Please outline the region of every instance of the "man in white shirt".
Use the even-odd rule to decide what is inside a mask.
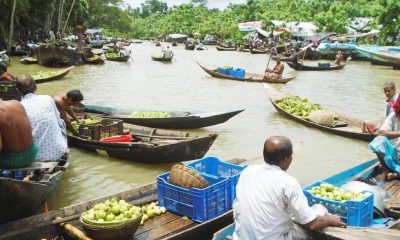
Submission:
[[[400,124],[400,98],[398,98],[393,102],[389,104],[393,110],[387,117],[382,125],[378,131],[378,136],[367,146],[375,153],[376,153],[382,167],[383,171],[382,175],[377,180],[385,180],[390,181],[396,179],[400,179]]]
[[[169,46],[168,45],[166,50],[163,50],[164,54],[164,58],[172,58],[173,56],[174,55]]]
[[[294,224],[292,217],[294,215],[296,222],[311,230],[318,230],[330,226],[346,227],[337,215],[327,215],[327,210],[321,205],[315,205],[309,208],[307,200],[300,185],[296,179],[286,173],[292,161],[292,146],[291,142],[288,138],[281,136],[274,136],[266,140],[263,153],[266,164],[250,166],[245,169],[241,174],[236,189],[237,196],[233,205],[235,224],[235,230],[233,236],[234,240],[283,239],[307,239],[307,234],[303,229]]]
[[[33,78],[29,75],[20,75],[17,80],[17,86],[23,97],[21,103],[24,107],[28,116],[32,129],[33,141],[38,147],[38,152],[36,157],[36,161],[55,161],[61,158],[68,150],[65,124],[61,118],[54,101],[51,96],[43,95],[38,95],[34,94],[37,88]]]

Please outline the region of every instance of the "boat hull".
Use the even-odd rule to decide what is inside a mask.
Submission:
[[[39,84],[51,81],[63,79],[62,78],[65,76],[76,66],[73,66],[66,68],[62,70],[61,69],[58,75],[47,78],[38,79],[34,79],[36,84]]]
[[[164,145],[160,145],[149,143],[120,144],[116,143],[105,143],[98,141],[91,141],[68,135],[68,143],[86,150],[111,157],[137,162],[148,163],[153,164],[168,163],[186,161],[197,159],[203,157],[212,145],[218,135],[216,134],[210,134],[209,136],[196,138],[192,139]]]
[[[291,62],[286,62],[291,68],[300,71],[323,71],[338,70],[343,69],[345,66],[345,64],[337,66],[333,66],[328,68],[324,68],[315,66],[308,66],[300,64],[294,64]]]

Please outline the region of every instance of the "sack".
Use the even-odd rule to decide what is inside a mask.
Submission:
[[[173,165],[170,172],[169,181],[172,184],[186,188],[190,189],[193,188],[197,188],[202,189],[208,187],[210,184],[207,180],[198,174],[198,173],[182,164],[183,163],[179,163],[174,165]]]
[[[326,126],[332,126],[334,123],[335,115],[333,112],[325,110],[315,110],[310,113],[308,117],[309,120],[318,124]]]

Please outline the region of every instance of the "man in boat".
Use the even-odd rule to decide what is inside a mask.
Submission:
[[[21,103],[15,100],[5,101],[0,99],[0,169],[18,168],[27,167],[34,161],[38,150],[37,146],[33,142],[31,126],[25,110]]]
[[[281,61],[279,57],[277,58],[276,59],[276,64],[272,70],[267,67],[265,71],[265,73],[264,77],[268,79],[281,79],[284,69],[284,65]]]
[[[252,165],[243,170],[237,184],[236,191],[237,196],[233,205],[235,228],[233,235],[233,240],[262,239],[307,239],[307,234],[305,230],[293,222],[292,217],[292,213],[295,217],[296,221],[307,229],[314,230],[319,230],[329,226],[345,227],[345,225],[338,216],[328,214],[326,208],[319,204],[309,207],[307,199],[300,185],[296,179],[286,173],[292,161],[293,150],[291,141],[287,138],[282,136],[274,136],[267,139],[264,145],[263,154],[265,163],[260,165]]]
[[[169,46],[167,46],[167,49],[163,51],[164,53],[164,58],[172,58],[174,54],[171,50]]]
[[[399,156],[400,150],[400,98],[398,98],[393,102],[389,104],[394,110],[388,115],[383,124],[378,131],[378,135],[368,146],[377,156],[382,167],[383,173],[377,178],[380,180],[384,180],[389,181],[400,178],[400,154]]]
[[[77,131],[73,128],[70,120],[67,115],[68,114],[72,119],[73,120],[79,123],[80,123],[80,121],[75,114],[72,109],[73,106],[80,107],[82,106],[81,101],[83,100],[83,96],[80,90],[72,90],[65,94],[59,94],[53,97],[54,100],[57,108],[60,113],[61,117],[65,123],[68,131],[71,131],[74,135],[78,136],[79,135]]]
[[[0,63],[0,81],[4,81],[9,82],[13,81],[14,77],[8,72],[7,71],[7,67],[4,63]]]
[[[58,110],[52,97],[45,95],[37,95],[35,94],[37,87],[31,75],[22,75],[17,78],[17,87],[22,95],[21,103],[24,107],[27,113],[32,129],[34,143],[38,146],[38,153],[36,157],[36,161],[54,161],[60,159],[68,150],[66,134],[66,129],[64,121],[60,117],[60,113]]]
[[[398,92],[397,94],[396,91],[396,87],[394,82],[392,81],[390,81],[385,83],[383,89],[385,94],[387,98],[386,103],[387,101],[385,112],[385,116],[387,117],[393,110],[393,108],[391,106],[399,96]]]
[[[276,44],[273,44],[269,51],[269,54],[272,56],[276,56],[278,53],[277,49],[275,45]]]
[[[341,50],[340,49],[337,53],[334,64],[338,66],[342,64],[343,61],[344,63],[344,56]]]
[[[392,111],[393,113],[393,109],[391,105],[392,104],[396,101],[399,96],[399,95],[396,91],[396,87],[394,82],[390,81],[385,83],[383,87],[384,93],[385,94],[387,98],[386,102],[385,115],[385,119]],[[368,120],[363,123],[363,132],[372,134],[377,132],[378,131],[380,126],[380,122],[379,121],[370,121]],[[383,120],[381,122],[384,122],[384,118]]]

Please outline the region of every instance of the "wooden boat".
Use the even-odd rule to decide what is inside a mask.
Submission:
[[[382,61],[374,59],[369,59],[370,62],[372,62],[370,63],[374,65],[385,66],[393,67],[395,69],[400,69],[400,64],[394,64],[386,61]]]
[[[279,57],[280,61],[284,62],[288,62],[293,60],[291,59],[293,58],[281,55],[276,55],[278,56],[271,56],[271,59],[275,61],[276,61]]]
[[[90,57],[85,60],[85,63],[90,64],[103,64],[105,61],[102,57],[98,55],[94,55],[93,57]]]
[[[356,46],[355,49],[359,54],[370,59],[371,59],[383,62],[391,63],[395,65],[400,65],[400,49],[397,47],[391,47],[371,46],[366,45],[362,46]]]
[[[236,47],[230,47],[220,46],[216,46],[216,49],[219,51],[236,51]]]
[[[243,78],[235,77],[225,74],[220,73],[218,72],[216,67],[207,67],[197,62],[200,67],[206,72],[213,77],[225,79],[242,81],[251,82],[262,82],[275,83],[279,83],[283,84],[288,82],[294,79],[296,77],[287,77],[280,79],[271,79],[265,78],[263,74],[246,73],[245,77]]]
[[[67,155],[58,161],[50,162],[36,162],[29,167],[17,169],[10,169],[9,172],[22,171],[27,171],[29,172],[36,171],[40,174],[33,180],[33,179],[27,181],[10,178],[0,177],[0,210],[2,214],[0,216],[0,223],[3,223],[35,214],[42,206],[50,194],[58,185],[70,162]]]
[[[195,48],[195,44],[185,44],[185,50],[194,50]]]
[[[289,97],[291,95],[284,94],[279,92],[274,88],[265,84],[264,84],[270,101],[276,110],[280,113],[286,117],[310,127],[312,127],[335,134],[341,136],[353,138],[362,140],[366,141],[370,141],[377,135],[362,132],[363,121],[359,119],[354,118],[335,112],[337,115],[337,124],[333,127],[321,125],[308,120],[304,118],[293,115],[283,109],[277,105],[274,101],[281,98],[285,97]]]
[[[203,51],[201,50],[206,50],[207,47],[204,45],[200,45],[196,47],[196,50]],[[207,50],[208,50],[208,49],[207,48]]]
[[[346,64],[342,64],[337,66],[332,66],[328,68],[326,68],[315,66],[310,66],[304,65],[300,63],[296,64],[294,64],[291,62],[287,62],[288,65],[293,69],[300,71],[322,71],[337,70],[342,69],[344,68]]]
[[[250,52],[250,49],[242,48],[238,48],[237,51],[242,52]]]
[[[130,57],[129,55],[119,56],[110,56],[107,52],[106,54],[106,59],[112,61],[126,62],[128,61]]]
[[[177,46],[177,42],[172,42],[171,46],[172,45],[173,46]]]
[[[172,117],[152,118],[139,118],[129,117],[135,110],[113,108],[111,107],[91,105],[86,105],[85,111],[89,113],[105,114],[101,117],[108,117],[122,120],[127,123],[149,127],[159,128],[178,129],[192,129],[206,127],[223,123],[227,121],[244,110],[245,109],[227,112],[206,112],[202,113],[182,112],[168,112]]]
[[[120,142],[116,143],[103,142],[94,140],[90,140],[71,135],[68,135],[68,140],[69,144],[85,149],[92,152],[102,153],[114,158],[125,159],[130,161],[155,164],[162,163],[168,163],[186,161],[196,159],[203,157],[218,136],[216,133],[211,133],[205,136],[199,136],[186,132],[171,131],[159,129],[143,127],[127,124],[123,124],[129,128],[129,134],[132,134],[133,141],[124,143]]]
[[[157,201],[157,184],[154,182],[125,191],[101,197],[49,212],[1,225],[0,226],[0,240],[13,239],[23,240],[40,239],[54,239],[61,236],[67,239],[72,236],[71,233],[65,231],[60,225],[70,224],[80,230],[83,229],[78,219],[83,212],[92,207],[97,203],[101,202],[114,197],[124,199],[134,205],[142,205],[149,202]],[[202,223],[197,223],[190,220],[184,220],[181,216],[168,211],[168,212],[158,217],[150,219],[135,232],[133,239],[140,240],[153,240],[157,239],[174,240],[198,240],[211,239],[214,232],[233,222],[232,211],[229,211],[215,218]],[[237,164],[244,162],[246,160],[240,159],[233,159],[228,161]]]
[[[20,63],[25,64],[33,64],[38,62],[38,60],[34,57],[27,57],[20,59]]]
[[[253,54],[265,54],[269,52],[269,51],[268,49],[262,50],[260,49],[250,48],[250,52]]]
[[[69,73],[75,66],[71,66],[71,67],[66,68],[58,71],[56,75],[50,77],[44,78],[34,79],[36,84],[44,83],[47,82],[61,79]]]
[[[164,55],[164,53],[160,52],[162,53],[155,53],[151,55],[152,59],[155,61],[166,61],[170,62],[171,61],[173,57],[169,58],[165,58]]]
[[[387,223],[378,225],[374,228],[369,227],[363,228],[354,227],[344,228],[329,227],[324,229],[321,231],[315,231],[309,232],[313,238],[311,239],[340,239],[347,240],[368,239],[372,240],[391,239],[400,239],[400,211],[398,207],[400,203],[400,183],[399,179],[394,181],[386,182],[382,187],[389,193],[391,197],[385,206],[385,212],[387,216],[395,219],[394,221],[389,218],[385,218],[381,219],[381,223],[387,221]],[[379,172],[378,167],[379,163],[377,159],[376,159],[363,163],[321,181],[333,184],[336,186],[342,186],[344,183],[356,180],[364,182],[370,177],[375,175],[375,173]],[[228,236],[232,236],[234,229],[234,224],[230,224],[216,232],[213,237],[213,240],[222,240],[229,239]]]

